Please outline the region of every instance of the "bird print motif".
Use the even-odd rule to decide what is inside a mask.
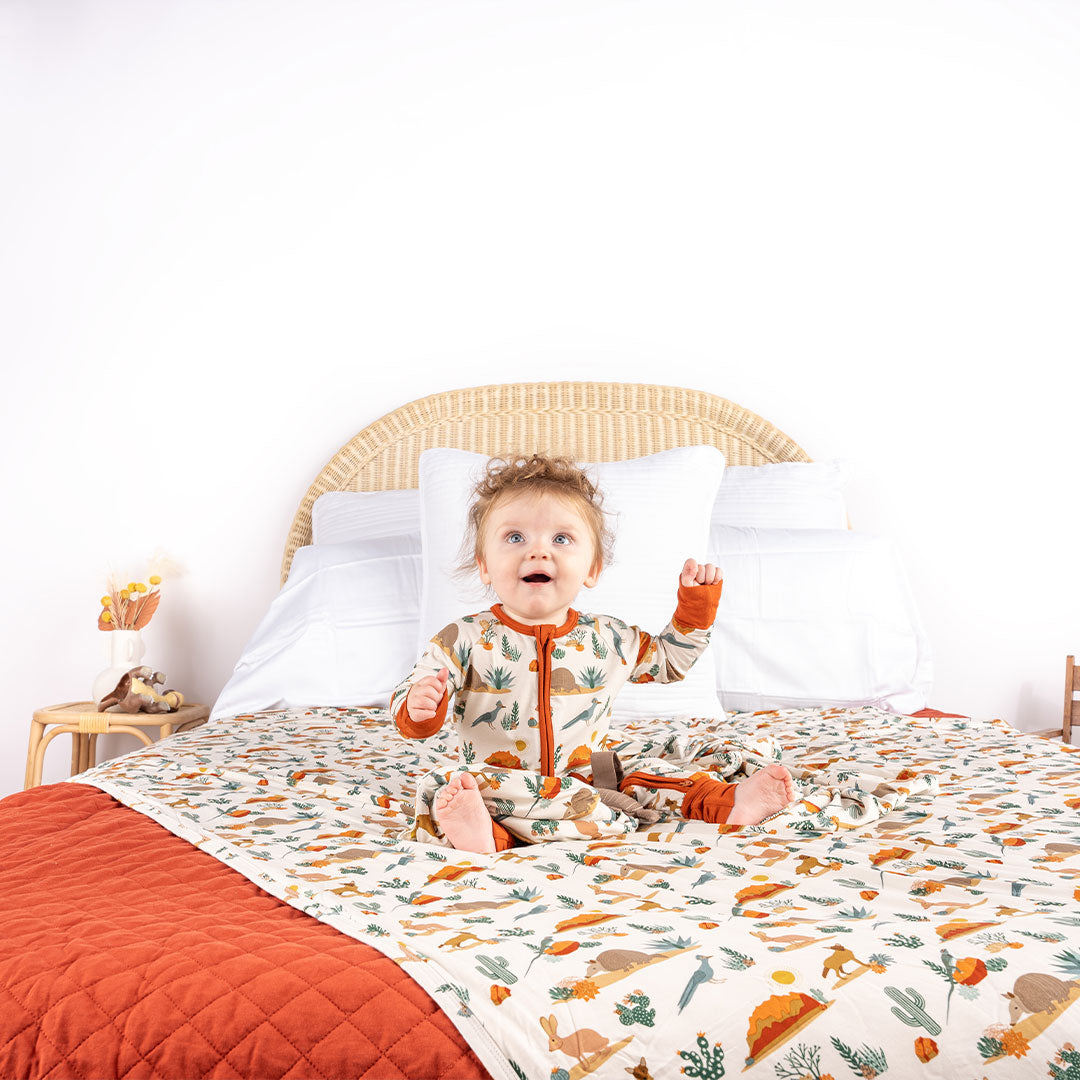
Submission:
[[[1080,753],[996,721],[903,716],[868,707],[735,714],[723,723],[665,717],[619,723],[610,734],[625,767],[664,760],[687,746],[716,745],[714,767],[732,778],[777,756],[805,770],[800,803],[760,831],[723,831],[704,822],[662,821],[614,843],[571,815],[597,801],[597,789],[564,773],[555,799],[537,804],[539,840],[485,856],[425,849],[411,840],[415,785],[428,775],[452,776],[452,735],[406,743],[382,709],[312,708],[245,715],[140,749],[81,775],[169,827],[179,814],[204,853],[237,868],[273,895],[382,949],[407,971],[436,974],[436,1003],[488,1033],[502,1058],[518,1062],[529,1077],[562,1074],[597,1080],[675,1076],[884,1076],[956,1075],[1063,1076],[1078,1062],[1075,1033],[1080,1022],[1080,878]],[[500,815],[511,797],[527,807],[536,802],[535,773],[502,763],[486,768],[485,801]],[[501,701],[493,736],[524,741],[534,736],[533,712],[518,710],[519,727],[506,729],[512,696],[478,692],[463,727]],[[559,1016],[562,1047],[549,1052],[535,1017]],[[989,831],[1003,819],[1018,820],[1031,792],[1039,815],[1007,833]],[[595,694],[557,697],[571,719]],[[564,746],[590,742],[588,725],[578,722]],[[938,792],[921,781],[935,775],[958,781]],[[596,660],[570,657],[575,675]],[[905,789],[884,792],[883,778]]]
[[[474,719],[470,726],[474,727],[482,723],[487,724],[492,727],[498,716],[499,711],[506,709],[502,701],[498,701],[493,709],[480,715]]]
[[[700,962],[697,970],[692,974],[681,995],[678,1004],[678,1010],[680,1014],[689,1003],[700,986],[713,981],[713,968],[709,962],[710,956],[697,954],[695,958]]]
[[[627,684],[663,683],[683,680],[710,643],[711,618],[687,613],[687,600],[680,591],[671,620],[657,635],[609,615],[597,616],[574,612],[561,627],[522,625],[504,612],[487,611],[462,617],[430,641],[413,669],[391,694],[390,711],[402,736],[419,741],[434,737],[443,727],[456,726],[468,737],[470,760],[534,770],[546,776],[566,774],[582,768],[582,758],[605,737],[611,718],[611,704]],[[437,676],[445,678],[442,719],[415,720],[407,711],[408,691],[417,680]],[[493,629],[504,644],[497,669],[484,670],[487,639]],[[720,586],[697,586],[694,602],[705,600],[712,611],[719,602]],[[469,656],[464,668],[458,660]]]
[[[564,725],[564,731],[578,723],[591,721],[600,703],[600,699],[594,697],[590,705],[586,709],[579,713]]]
[[[659,639],[674,647],[682,649],[691,649],[695,646],[687,642],[678,640],[673,634],[667,633],[659,635]]]
[[[626,659],[623,652],[621,635],[610,621],[604,624],[611,634],[611,643],[616,653],[623,664],[626,665]]]

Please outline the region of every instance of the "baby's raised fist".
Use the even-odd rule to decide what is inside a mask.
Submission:
[[[406,700],[408,715],[414,722],[421,723],[433,718],[445,694],[448,678],[448,669],[444,667],[434,676],[428,676],[418,680],[408,693]]]
[[[699,585],[711,585],[716,584],[723,580],[722,570],[718,567],[711,563],[699,564],[691,558],[687,558],[680,576],[681,586],[688,587]]]

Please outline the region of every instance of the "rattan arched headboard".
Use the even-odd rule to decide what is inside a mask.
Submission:
[[[442,445],[496,456],[514,452],[557,452],[584,461],[622,460],[684,445],[710,444],[721,448],[731,466],[811,460],[801,447],[768,421],[730,401],[699,390],[642,384],[557,382],[490,385],[437,393],[403,405],[364,428],[334,455],[305,494],[294,517],[283,558],[280,580],[284,583],[296,548],[311,543],[311,511],[316,498],[326,492],[391,490],[418,486],[418,459],[423,450]]]

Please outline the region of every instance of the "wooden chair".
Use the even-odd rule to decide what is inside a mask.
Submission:
[[[1074,721],[1080,722],[1080,700],[1075,699],[1074,694],[1080,690],[1080,668],[1074,664],[1074,657],[1071,655],[1067,657],[1063,729],[1063,741],[1067,744],[1071,742],[1071,730]]]
[[[1060,735],[1066,744],[1071,744],[1071,732],[1074,722],[1080,724],[1080,701],[1073,696],[1080,691],[1080,667],[1074,663],[1074,656],[1070,655],[1066,659],[1066,670],[1063,723],[1061,728],[1046,729],[1033,733],[1043,736],[1055,737]]]

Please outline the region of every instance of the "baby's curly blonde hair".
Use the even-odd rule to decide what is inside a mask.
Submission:
[[[554,496],[575,508],[587,524],[593,545],[594,567],[598,572],[613,559],[614,534],[607,521],[602,507],[603,496],[600,490],[571,458],[534,454],[528,456],[521,454],[492,459],[473,490],[458,572],[464,575],[475,573],[478,558],[483,557],[484,530],[491,513],[501,501],[524,494]]]

